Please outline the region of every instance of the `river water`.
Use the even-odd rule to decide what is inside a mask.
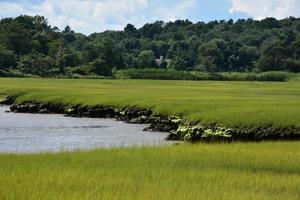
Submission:
[[[134,124],[129,124],[111,119],[76,118],[68,117],[56,114],[32,114],[10,113],[6,113],[10,108],[6,106],[0,106],[0,153],[27,153],[48,152],[84,150],[99,148],[120,147],[125,147],[147,145],[159,145],[169,143],[164,140],[166,133],[150,132],[141,131],[146,127],[146,125]]]

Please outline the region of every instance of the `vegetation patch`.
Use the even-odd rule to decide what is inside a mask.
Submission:
[[[120,70],[115,73],[116,78],[121,79],[143,79],[172,80],[200,80],[198,76],[194,74],[187,72],[180,71],[169,69],[154,69],[148,68],[146,69],[136,69]]]
[[[120,70],[115,72],[114,76],[119,79],[142,79],[165,80],[204,80],[227,81],[276,81],[281,82],[288,81],[292,76],[293,78],[293,73],[274,71],[275,72],[253,73],[240,73],[236,72],[230,73],[231,72],[223,73],[215,73],[193,72],[189,72],[179,71],[171,69],[154,69],[149,68],[145,69],[134,69]]]
[[[17,70],[1,70],[0,68],[0,77],[28,77],[28,76],[22,73]]]

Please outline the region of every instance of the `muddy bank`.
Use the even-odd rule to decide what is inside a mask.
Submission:
[[[189,122],[185,121],[179,116],[162,115],[154,113],[151,109],[134,107],[119,108],[112,106],[85,106],[77,105],[73,106],[61,104],[30,102],[26,102],[19,104],[14,104],[14,97],[5,97],[0,103],[1,104],[11,105],[10,108],[12,112],[22,113],[61,114],[72,117],[106,118],[115,118],[118,120],[124,121],[128,123],[145,124],[151,124],[145,130],[164,132],[169,132],[166,140],[178,140],[192,142],[196,142],[200,141],[207,142],[222,142],[245,141],[255,141],[278,140],[300,140],[300,128],[294,127],[275,127],[271,126],[251,127],[221,127],[215,124],[205,125],[195,122]]]

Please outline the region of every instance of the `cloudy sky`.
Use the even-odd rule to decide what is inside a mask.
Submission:
[[[179,19],[188,19],[192,21],[208,21],[218,19],[234,19],[251,17],[255,19],[260,19],[271,16],[279,19],[291,16],[300,17],[300,0],[0,0],[0,18],[17,16],[21,14],[34,15],[42,15],[48,18],[50,24],[62,28],[69,24],[75,30],[87,34],[107,30],[120,30],[128,23],[134,24],[139,27],[148,22],[152,22],[157,20],[172,21]]]

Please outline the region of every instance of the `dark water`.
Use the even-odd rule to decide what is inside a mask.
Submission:
[[[124,147],[146,145],[158,145],[168,143],[163,139],[166,137],[166,133],[148,132],[141,131],[146,125],[129,124],[111,119],[74,118],[51,114],[33,114],[5,113],[10,108],[1,106],[0,109],[0,152],[13,152],[22,153],[45,152],[67,151],[72,150],[87,149],[91,149],[103,147]]]

